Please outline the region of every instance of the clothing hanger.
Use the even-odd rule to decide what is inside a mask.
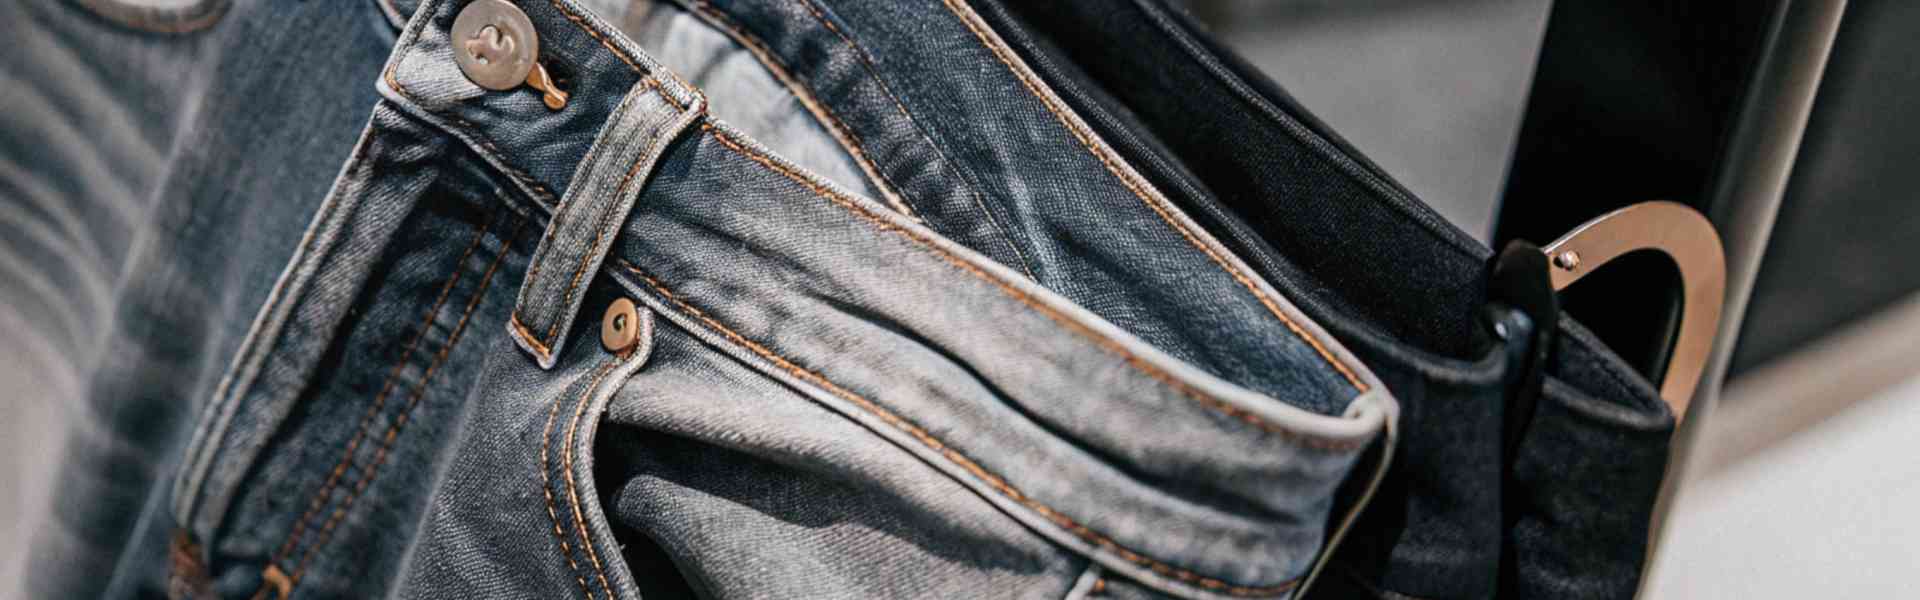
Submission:
[[[1720,237],[1704,215],[1685,205],[1668,201],[1648,201],[1621,208],[1587,221],[1542,249],[1548,260],[1550,285],[1558,293],[1595,270],[1622,255],[1642,250],[1658,250],[1670,258],[1678,269],[1682,282],[1682,312],[1678,332],[1659,392],[1678,420],[1684,415],[1707,361],[1720,321],[1725,284],[1725,262]]]

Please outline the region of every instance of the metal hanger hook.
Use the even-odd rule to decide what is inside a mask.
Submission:
[[[1683,204],[1667,201],[1648,201],[1618,209],[1584,223],[1542,249],[1550,261],[1549,275],[1553,290],[1560,291],[1619,256],[1639,250],[1659,250],[1670,258],[1679,270],[1683,286],[1681,322],[1664,380],[1660,383],[1660,393],[1678,420],[1683,416],[1697,386],[1718,331],[1725,289],[1725,261],[1720,238],[1712,225],[1701,213]]]

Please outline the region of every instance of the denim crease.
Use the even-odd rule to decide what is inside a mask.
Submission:
[[[1629,597],[1636,587],[1674,420],[1651,386],[1570,317],[1555,324],[1537,410],[1511,452],[1501,442],[1525,336],[1498,335],[1488,322],[1528,323],[1488,308],[1485,248],[1445,222],[1180,12],[1162,1],[1023,3],[988,0],[510,0],[538,30],[540,62],[570,99],[554,110],[532,89],[484,90],[457,67],[451,25],[467,0],[368,0],[290,5],[213,1],[155,10],[113,0],[86,0],[0,8],[23,50],[9,103],[40,117],[0,122],[0,146],[49,152],[45,173],[0,160],[0,184],[17,196],[0,220],[8,313],[76,372],[56,392],[81,402],[25,589],[39,596],[172,597],[1296,597]],[[602,311],[621,298],[638,303],[633,347],[605,348]]]
[[[213,595],[628,596],[664,586],[717,597],[891,595],[1066,595],[1091,574],[1180,597],[1288,597],[1324,554],[1330,533],[1361,501],[1340,496],[1343,483],[1377,480],[1396,405],[1370,371],[1194,225],[1083,140],[1036,96],[1012,111],[1054,125],[1038,148],[1075,148],[1074,164],[1049,180],[1024,167],[995,173],[997,185],[1048,186],[1017,201],[1076,206],[1079,188],[1125,191],[1145,236],[1119,235],[1080,217],[1048,224],[1025,243],[1102,239],[1040,276],[975,252],[914,215],[817,176],[707,113],[710,100],[593,13],[570,1],[520,2],[572,98],[562,110],[547,109],[532,90],[487,91],[467,82],[452,60],[449,27],[462,2],[430,0],[415,8],[378,83],[382,98],[192,440],[173,509]],[[596,343],[602,307],[623,296],[642,304],[641,346],[613,353]],[[1244,340],[1202,340],[1182,334],[1245,317]],[[969,34],[970,60],[993,59],[993,48]],[[910,123],[896,121],[887,135],[926,138]],[[970,145],[943,147],[978,170]]]

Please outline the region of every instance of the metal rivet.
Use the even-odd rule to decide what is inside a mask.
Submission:
[[[641,325],[637,307],[632,301],[626,298],[620,298],[609,304],[603,319],[601,333],[602,344],[609,352],[622,353],[632,349],[638,342],[641,332]]]
[[[1553,261],[1554,265],[1564,270],[1573,270],[1579,266],[1581,260],[1579,254],[1573,251],[1567,251],[1554,256]]]
[[[528,82],[529,75],[537,66],[539,42],[537,34],[528,16],[517,7],[505,0],[472,0],[456,17],[451,31],[455,61],[463,73],[478,86],[493,90],[510,90]]]

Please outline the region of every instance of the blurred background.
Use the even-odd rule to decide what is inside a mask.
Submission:
[[[1659,540],[1641,596],[1646,598],[1917,597],[1920,589],[1910,576],[1920,552],[1920,412],[1920,266],[1911,245],[1920,235],[1920,123],[1910,118],[1920,84],[1920,3],[1894,1],[1552,2],[1545,0],[1193,0],[1194,12],[1348,141],[1454,223],[1497,248],[1514,237],[1541,243],[1608,209],[1652,198],[1685,202],[1710,215],[1728,244],[1731,310],[1722,330],[1724,385],[1703,391],[1685,425]],[[1652,308],[1568,304],[1568,311],[1588,323],[1614,318],[1641,319],[1672,300],[1649,293]],[[1640,340],[1609,340],[1628,357]]]

